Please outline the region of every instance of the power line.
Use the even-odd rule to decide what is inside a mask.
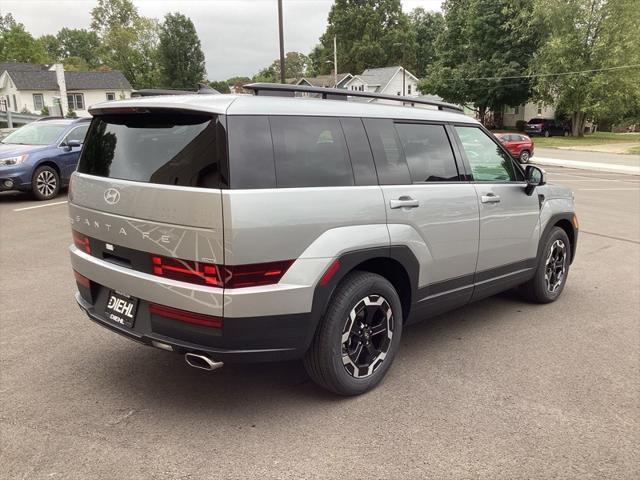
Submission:
[[[535,74],[515,76],[493,77],[479,77],[467,78],[464,80],[491,80],[514,79],[518,79],[538,77],[559,76],[579,74],[624,69],[636,68],[640,67],[640,64],[634,64],[632,65],[628,65],[612,67],[597,69],[577,71],[568,72],[554,73]]]

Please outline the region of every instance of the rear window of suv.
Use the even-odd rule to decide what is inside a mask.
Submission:
[[[224,128],[219,124],[217,117],[209,115],[160,112],[151,113],[111,114],[96,116],[93,120],[86,139],[77,172],[104,177],[151,183],[184,186],[218,188],[220,184],[220,173],[221,161],[226,155]]]

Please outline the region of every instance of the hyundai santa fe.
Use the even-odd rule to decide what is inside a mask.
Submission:
[[[530,301],[549,303],[561,296],[575,254],[578,230],[572,194],[567,188],[547,184],[544,171],[530,164],[524,171],[489,131],[451,105],[431,102],[437,109],[349,101],[344,90],[253,84],[254,95],[180,95],[131,99],[93,106],[93,118],[68,197],[73,243],[69,249],[78,289],[76,302],[96,323],[138,342],[183,355],[189,365],[211,371],[226,363],[301,359],[313,381],[342,396],[364,393],[378,384],[390,368],[406,325],[517,286]],[[359,91],[348,96],[372,96]]]

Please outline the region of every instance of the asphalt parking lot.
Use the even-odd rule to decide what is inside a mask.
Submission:
[[[549,167],[550,179],[574,188],[581,227],[578,251],[563,296],[554,304],[542,306],[525,303],[509,292],[406,329],[399,357],[380,388],[358,398],[336,398],[312,384],[299,363],[226,366],[213,373],[190,369],[179,356],[135,344],[90,322],[74,304],[75,286],[66,250],[71,241],[64,195],[44,205],[19,194],[0,194],[0,479],[103,478],[475,478],[498,479],[543,478],[636,478],[640,476],[640,177]]]

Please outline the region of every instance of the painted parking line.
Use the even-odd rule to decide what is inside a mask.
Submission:
[[[69,203],[66,201],[58,201],[60,202],[56,202],[45,204],[33,206],[20,208],[16,209],[13,209],[14,212],[17,212],[29,210],[41,208],[58,205]]]

